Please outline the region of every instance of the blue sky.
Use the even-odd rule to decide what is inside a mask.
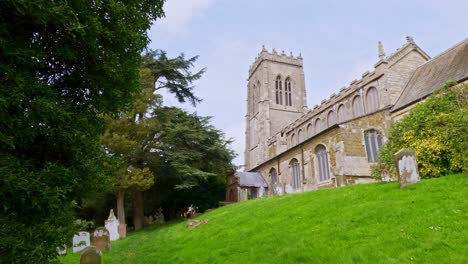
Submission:
[[[188,57],[200,55],[196,68],[207,68],[206,74],[196,84],[196,94],[205,100],[195,108],[178,104],[172,96],[163,92],[165,104],[177,106],[204,116],[213,116],[212,123],[225,132],[227,137],[235,140],[231,147],[237,152],[238,156],[234,162],[238,165],[243,164],[247,81],[248,69],[263,45],[270,51],[273,47],[278,51],[284,50],[288,55],[291,50],[295,56],[300,52],[304,59],[304,68],[309,109],[355,79],[359,79],[364,71],[373,69],[373,64],[378,61],[377,50],[377,42],[382,40],[387,56],[405,43],[405,36],[413,36],[417,44],[431,56],[435,56],[468,36],[468,0],[419,0],[357,1],[265,0],[168,0],[165,5],[166,17],[154,24],[149,33],[152,42],[149,48],[166,50],[170,56],[175,56],[182,52]]]

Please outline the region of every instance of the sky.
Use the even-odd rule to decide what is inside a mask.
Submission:
[[[245,125],[248,68],[264,45],[270,51],[274,48],[279,52],[283,50],[287,53],[291,52],[295,55],[301,53],[304,59],[304,68],[308,106],[310,108],[359,77],[367,70],[371,71],[378,60],[377,42],[382,41],[387,56],[406,43],[406,36],[412,36],[417,44],[432,57],[440,53],[468,37],[468,1],[464,0],[375,0],[371,1],[357,0],[353,1],[339,0],[319,1],[301,0],[168,0],[164,7],[166,17],[155,22],[149,32],[151,42],[148,48],[165,50],[172,58],[183,52],[187,57],[199,56],[195,69],[207,68],[207,72],[195,84],[195,94],[204,100],[195,108],[187,104],[179,104],[172,95],[162,91],[165,105],[181,107],[202,116],[212,116],[212,124],[225,133],[226,137],[235,140],[230,146],[238,155],[234,161],[236,165],[244,165]]]

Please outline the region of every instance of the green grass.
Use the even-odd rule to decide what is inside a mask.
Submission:
[[[199,219],[209,219],[208,223],[189,230],[185,222],[171,223],[131,233],[126,239],[112,242],[112,250],[103,254],[103,263],[299,263],[468,263],[468,178],[461,175],[454,175],[424,181],[403,189],[398,189],[398,183],[367,184],[300,194],[273,197],[238,203],[220,208],[200,216]],[[64,263],[79,263],[79,254],[69,253],[67,257],[59,259]]]

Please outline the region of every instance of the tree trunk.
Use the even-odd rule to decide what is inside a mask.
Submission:
[[[117,217],[119,221],[120,224],[125,224],[126,220],[125,219],[125,210],[124,205],[125,191],[121,190],[120,189],[117,193]]]
[[[133,194],[133,223],[136,231],[140,229],[144,226],[145,222],[144,213],[142,192],[140,191],[134,191]]]

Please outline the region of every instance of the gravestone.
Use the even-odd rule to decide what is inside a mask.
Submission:
[[[92,242],[93,246],[102,251],[111,249],[110,248],[110,235],[108,230],[104,227],[97,227],[93,233]]]
[[[101,258],[102,254],[100,250],[94,247],[87,247],[81,252],[80,257],[80,264],[101,264]]]
[[[265,189],[264,187],[260,187],[258,193],[258,197],[260,198],[264,197]]]
[[[119,221],[115,216],[113,210],[111,208],[109,216],[107,220],[105,220],[105,227],[108,231],[110,235],[110,240],[113,241],[117,240],[120,238],[119,231]]]
[[[286,184],[285,187],[285,194],[290,194],[294,192],[294,190],[290,184]]]
[[[282,189],[280,184],[279,183],[275,183],[273,187],[274,191],[274,194],[281,195],[282,193]]]
[[[412,149],[406,148],[408,149],[402,149],[394,155],[394,160],[399,176],[400,189],[410,185],[414,184],[420,181],[420,177],[418,172],[418,168],[415,151]]]
[[[67,253],[67,246],[64,244],[63,246],[59,247],[56,248],[58,254],[61,255],[66,255]]]
[[[74,235],[73,238],[72,243],[73,241],[73,253],[79,252],[85,248],[90,245],[90,236],[89,232],[79,232],[78,235]]]

